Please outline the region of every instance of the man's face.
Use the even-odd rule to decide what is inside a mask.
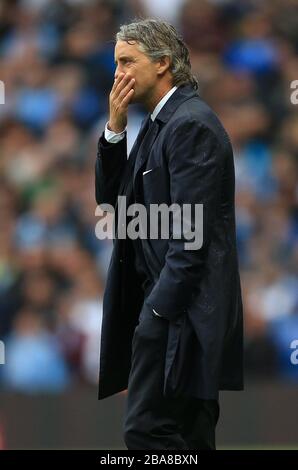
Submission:
[[[131,103],[143,102],[152,91],[156,84],[158,75],[157,74],[157,63],[153,63],[144,53],[139,50],[137,43],[129,44],[124,41],[117,41],[115,47],[115,62],[116,66],[115,77],[116,79],[120,73],[124,73],[135,79],[133,97],[132,95]]]

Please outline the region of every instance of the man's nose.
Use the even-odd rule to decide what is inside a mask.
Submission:
[[[117,79],[120,73],[123,73],[123,70],[121,70],[121,67],[117,66],[114,74],[114,78]]]

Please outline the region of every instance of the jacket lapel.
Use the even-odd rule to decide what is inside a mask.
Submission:
[[[149,117],[149,113],[142,121],[140,129],[130,152],[124,176],[122,180],[122,182],[119,189],[119,195],[123,194],[124,190],[124,189],[127,185],[129,178],[132,178],[134,165],[140,144],[143,138],[146,131],[148,121],[150,116]]]
[[[120,185],[118,195],[123,195],[124,193],[129,202],[132,194],[133,186],[132,187],[133,171],[135,162],[139,147],[144,136],[146,132],[148,121],[150,117],[149,113],[142,121],[139,132],[130,152],[126,167],[124,176]],[[118,210],[118,197],[115,206],[115,215]],[[117,222],[116,225],[117,228]]]
[[[142,140],[139,148],[137,151],[136,159],[134,167],[133,180],[133,186],[135,187],[136,183],[136,179],[139,171],[146,161],[150,153],[151,148],[159,132],[159,127],[158,122],[155,118],[150,128],[147,132]],[[150,115],[148,119],[151,119]]]

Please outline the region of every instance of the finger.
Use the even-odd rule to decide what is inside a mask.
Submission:
[[[122,101],[122,100],[127,94],[133,86],[135,82],[135,80],[133,77],[120,92],[118,96],[118,100]]]
[[[120,104],[120,107],[123,109],[127,108],[128,104],[132,97],[134,92],[134,91],[133,87],[126,95],[123,99]]]
[[[114,92],[120,82],[121,82],[125,75],[124,73],[120,73],[117,78],[114,79],[114,82],[112,87],[111,92]]]
[[[129,75],[125,75],[121,81],[119,81],[119,82],[115,88],[114,94],[114,98],[118,98],[123,89],[125,88],[131,79],[131,76]]]

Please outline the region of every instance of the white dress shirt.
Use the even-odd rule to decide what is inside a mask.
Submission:
[[[120,133],[116,133],[108,128],[106,122],[104,135],[106,140],[111,143],[116,143],[123,139],[124,138],[127,127],[121,132]],[[157,115],[173,93],[174,93],[177,88],[177,86],[175,86],[170,89],[158,103],[151,114],[150,118],[151,116],[152,121],[154,121]],[[163,316],[159,314],[153,309],[152,309],[154,314],[160,317],[162,317]]]

